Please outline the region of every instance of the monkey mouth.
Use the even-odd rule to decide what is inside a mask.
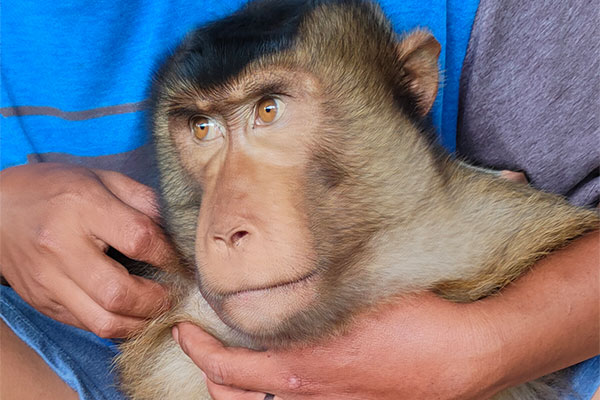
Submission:
[[[265,286],[258,287],[246,289],[219,294],[215,295],[221,299],[225,299],[231,297],[243,295],[248,293],[257,292],[264,292],[272,290],[291,288],[295,285],[301,284],[303,282],[311,280],[317,273],[316,269],[303,276],[294,280],[281,282]]]
[[[309,307],[317,298],[316,282],[318,278],[318,271],[313,271],[295,280],[221,294],[212,294],[204,297],[223,321],[233,329],[254,336],[272,336],[285,321]]]

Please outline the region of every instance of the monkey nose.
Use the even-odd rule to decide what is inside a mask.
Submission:
[[[216,243],[216,244],[221,246],[224,245],[230,248],[235,248],[243,245],[250,235],[249,231],[243,228],[236,228],[231,230],[225,234],[220,234],[216,233],[213,235],[213,239]]]

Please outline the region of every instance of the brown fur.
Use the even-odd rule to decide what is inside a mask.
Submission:
[[[158,279],[171,286],[174,306],[124,345],[118,361],[125,392],[135,399],[208,399],[198,370],[171,339],[170,328],[179,321],[192,320],[228,345],[256,348],[267,346],[288,346],[299,341],[310,341],[317,335],[335,334],[356,312],[374,306],[395,295],[429,289],[450,300],[460,302],[473,301],[495,293],[527,271],[540,258],[599,226],[598,213],[569,206],[564,199],[472,170],[443,154],[424,133],[419,121],[432,104],[438,81],[436,60],[439,49],[426,32],[417,32],[399,43],[385,17],[375,5],[329,5],[316,8],[302,22],[294,48],[256,59],[222,86],[204,88],[176,78],[158,83],[161,90],[154,112],[154,125],[166,220],[182,256],[181,273],[160,275]],[[205,184],[188,166],[196,163],[179,151],[173,137],[174,126],[166,111],[214,98],[234,99],[241,84],[252,81],[263,72],[276,70],[308,75],[304,89],[318,102],[318,133],[309,136],[309,155],[302,180],[296,183],[298,209],[305,211],[319,273],[319,300],[313,307],[290,316],[272,331],[248,335],[226,325],[203,298],[190,271],[201,270],[195,255],[195,235],[202,197],[207,195]],[[538,382],[503,393],[501,399],[548,399],[555,393],[549,385]]]

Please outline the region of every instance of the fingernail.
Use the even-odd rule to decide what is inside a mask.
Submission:
[[[174,326],[172,329],[172,335],[175,341],[180,345],[179,338],[179,331],[177,326]]]

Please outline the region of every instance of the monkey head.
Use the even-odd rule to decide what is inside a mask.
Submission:
[[[430,34],[420,31],[399,39],[378,6],[365,1],[254,1],[234,14],[193,31],[157,74],[152,99],[154,137],[161,176],[161,195],[166,226],[193,273],[203,296],[226,324],[261,343],[273,344],[312,337],[342,324],[351,309],[368,305],[385,294],[376,288],[383,272],[376,259],[385,231],[409,221],[427,194],[421,176],[400,173],[408,165],[427,165],[428,161],[408,149],[429,148],[420,126],[437,93],[439,44]]]

